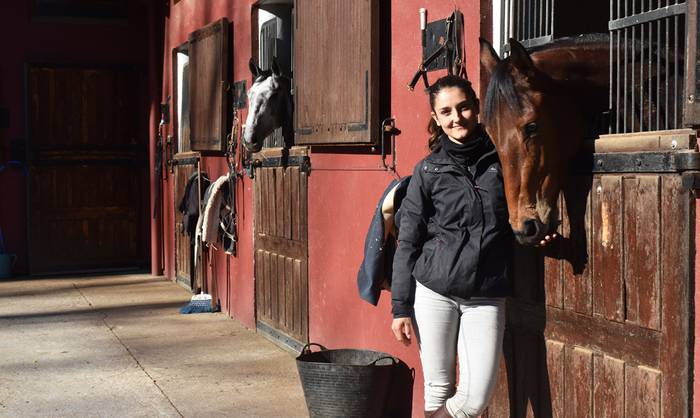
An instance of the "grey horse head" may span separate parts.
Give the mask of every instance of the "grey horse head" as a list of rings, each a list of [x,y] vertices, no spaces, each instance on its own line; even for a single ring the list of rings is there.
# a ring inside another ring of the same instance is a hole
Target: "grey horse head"
[[[258,152],[262,147],[263,140],[277,128],[282,127],[288,132],[283,132],[285,137],[285,146],[291,146],[291,125],[293,110],[293,104],[291,92],[291,80],[280,72],[277,62],[273,60],[270,70],[263,70],[255,64],[251,58],[249,66],[254,78],[254,81],[248,92],[248,99],[249,107],[243,135],[243,145],[251,152]]]

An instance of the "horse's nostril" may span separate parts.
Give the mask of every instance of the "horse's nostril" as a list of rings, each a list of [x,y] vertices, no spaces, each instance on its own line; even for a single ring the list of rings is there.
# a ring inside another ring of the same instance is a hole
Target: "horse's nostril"
[[[535,220],[530,219],[530,220],[525,221],[523,225],[523,235],[527,237],[532,237],[536,235],[538,231],[537,225],[537,221]]]

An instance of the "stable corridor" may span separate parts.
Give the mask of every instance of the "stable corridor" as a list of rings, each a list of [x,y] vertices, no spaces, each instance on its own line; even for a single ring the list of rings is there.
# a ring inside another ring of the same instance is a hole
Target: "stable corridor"
[[[192,296],[179,286],[161,278],[145,275],[74,277],[0,281],[0,417],[113,417],[303,417],[308,416],[298,378],[293,354],[285,351],[221,313],[181,315],[178,310]]]

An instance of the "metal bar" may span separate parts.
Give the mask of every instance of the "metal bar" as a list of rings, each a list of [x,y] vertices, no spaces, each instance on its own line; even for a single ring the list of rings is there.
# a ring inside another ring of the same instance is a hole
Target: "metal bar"
[[[616,125],[615,132],[618,133],[620,132],[620,111],[622,107],[620,99],[621,95],[621,85],[620,81],[621,77],[620,66],[621,61],[620,58],[620,47],[621,31],[617,30],[612,32],[616,34],[617,41],[616,58],[616,80],[617,78],[616,87]],[[620,0],[618,0],[617,5],[617,15],[620,15]]]
[[[630,102],[631,108],[629,112],[629,118],[631,126],[624,132],[631,132],[635,131],[635,127],[637,122],[636,118],[637,112],[637,102],[635,98],[637,85],[642,85],[641,76],[639,77],[640,81],[636,82],[637,58],[636,53],[637,41],[642,48],[643,32],[643,27],[630,27],[629,29],[632,33],[632,37],[631,41],[632,45],[630,52],[632,62],[630,71],[631,81],[627,88],[629,88],[631,97]],[[635,0],[631,0],[631,15],[636,14],[636,4]],[[643,47],[642,49],[642,54],[639,59],[643,61]],[[643,94],[641,90],[639,93],[640,101]],[[639,39],[637,39],[637,32],[639,29]],[[625,118],[627,121],[628,115],[626,112]],[[626,43],[624,48],[628,48],[628,44]],[[641,115],[641,110],[639,112]]]
[[[660,130],[660,113],[661,91],[661,71],[660,73],[661,65],[661,48],[660,50],[661,42],[661,21],[656,22],[657,30],[657,35],[656,50],[657,54],[656,77],[656,109],[656,130]]]
[[[647,43],[648,52],[647,56],[648,70],[647,74],[648,82],[648,96],[647,111],[648,119],[647,123],[646,130],[651,130],[652,124],[652,108],[653,94],[652,90],[653,82],[652,78],[653,48],[653,43],[652,39],[653,33],[653,22],[648,22]],[[640,125],[640,129],[643,130],[643,129]],[[650,1],[650,7],[651,5],[651,0]]]
[[[525,0],[516,0],[516,8],[515,17],[517,20],[515,24],[515,34],[514,38],[520,40],[524,38],[524,31],[523,29],[525,20],[524,17],[525,12],[523,4]]]
[[[537,36],[542,36],[545,34],[544,31],[545,24],[544,19],[545,15],[544,10],[545,12],[545,0],[539,0],[540,9],[539,20],[539,27],[538,31]]]
[[[508,16],[508,6],[509,0],[501,0],[501,24],[500,28],[501,32],[501,36],[499,40],[498,51],[500,54],[501,58],[503,58],[503,46],[507,38],[507,34],[508,26],[507,28]]]
[[[624,71],[623,97],[623,132],[627,132],[627,122],[628,108],[627,104],[628,82],[628,77],[627,62],[628,48],[626,47],[628,44],[628,30],[626,27],[624,30],[624,63],[623,67]]]
[[[536,16],[537,4],[537,0],[531,0],[530,3],[530,36],[531,38],[536,37],[536,27],[537,21]]]
[[[256,165],[262,167],[279,167],[283,166],[286,167],[297,166],[301,167],[306,165],[310,163],[310,160],[308,156],[288,156],[286,157],[267,157],[262,159],[256,160]]]
[[[693,102],[686,101],[685,124],[698,125],[698,103],[700,100],[700,85],[699,81],[700,71],[700,14],[698,10],[700,5],[696,2],[692,15],[690,13],[687,15],[685,24],[686,32],[685,38],[689,41],[684,46],[684,51],[689,51],[689,46],[692,46],[693,55],[686,58],[690,63],[694,62],[695,69],[691,85],[689,76],[684,77],[687,87],[683,98],[689,101],[691,93],[694,97]],[[687,28],[693,28],[695,33],[687,33]]]
[[[508,26],[508,30],[507,34],[502,41],[502,45],[508,45],[509,39],[515,37],[516,23],[515,11],[516,5],[517,0],[508,0],[509,4]],[[502,52],[505,57],[506,48],[504,48]]]
[[[609,91],[609,109],[614,109],[613,104],[613,53],[612,55],[613,47],[613,40],[614,32],[610,30],[609,35],[609,47],[610,51],[609,58],[609,78],[611,85]],[[610,17],[613,18],[613,10],[614,0],[611,0],[610,5]],[[611,124],[608,128],[608,133],[611,133],[612,127]]]
[[[700,153],[696,152],[631,152],[629,153],[601,153],[593,154],[591,159],[590,157],[581,159],[576,163],[576,167],[581,170],[596,173],[622,173],[626,172],[647,173],[676,173],[700,170]]]
[[[665,117],[664,129],[669,129],[669,77],[669,57],[668,53],[669,49],[669,18],[664,19],[665,25],[665,49],[664,47],[665,55],[665,70],[664,74],[665,92],[664,119]]]
[[[257,320],[256,323],[258,332],[279,345],[286,347],[297,353],[301,351],[304,345],[303,343],[286,334],[259,320]]]
[[[530,48],[540,46],[552,42],[553,38],[551,35],[530,39],[526,39],[521,41],[521,44],[526,48]]]
[[[645,12],[643,12],[629,16],[613,20],[609,24],[609,30],[615,30],[650,22],[668,17],[681,15],[687,12],[687,3],[681,3]]]
[[[515,10],[516,12],[517,2],[519,0],[511,0],[510,7],[510,31],[508,37],[510,38],[514,38],[515,36],[515,28],[516,24],[515,20],[517,15],[516,16]]]
[[[677,14],[674,18],[674,89],[675,93],[674,104],[674,113],[673,126],[674,128],[679,126],[678,119],[678,96],[679,92],[678,83],[678,18]]]
[[[196,165],[199,160],[199,157],[191,157],[187,158],[176,158],[170,161],[173,166],[180,165]]]
[[[640,73],[639,80],[640,95],[639,108],[639,121],[640,131],[645,119],[644,104],[645,87],[644,76],[645,63],[646,57],[645,30],[645,25],[641,24],[640,27],[641,34],[640,43],[640,48],[641,54],[639,62],[639,69]]]

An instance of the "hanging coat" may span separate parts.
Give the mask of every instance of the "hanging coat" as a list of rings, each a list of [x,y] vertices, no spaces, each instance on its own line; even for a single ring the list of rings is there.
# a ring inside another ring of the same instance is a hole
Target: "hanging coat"
[[[390,289],[391,281],[393,256],[396,248],[396,238],[398,234],[398,222],[401,214],[400,206],[407,189],[410,176],[397,180],[393,180],[383,193],[377,205],[366,236],[364,250],[364,257],[357,276],[357,282],[359,294],[362,299],[376,306],[382,289]]]

